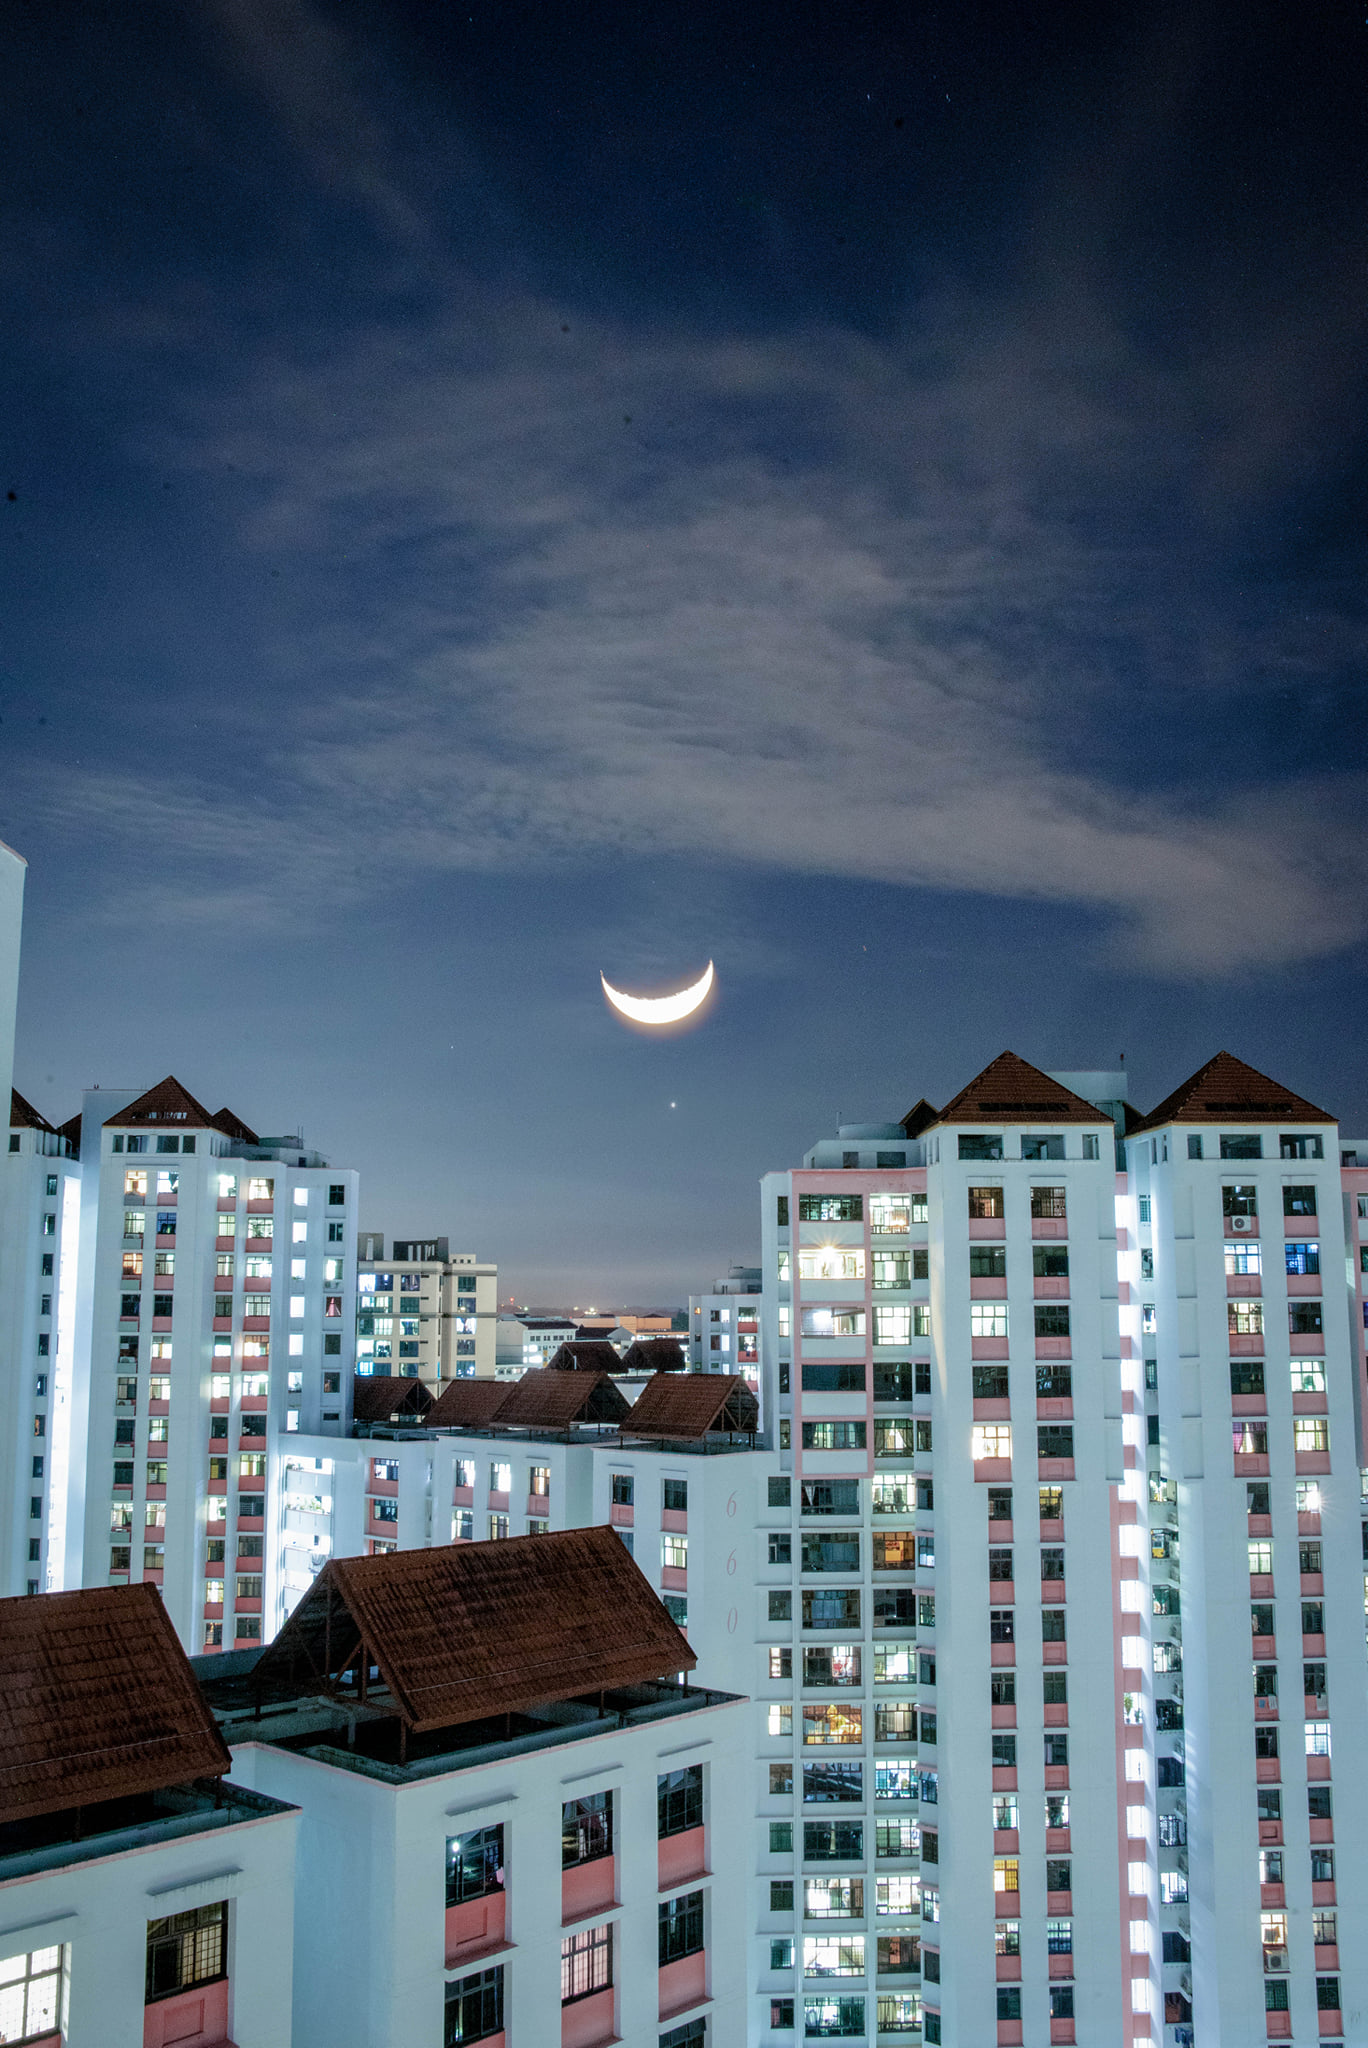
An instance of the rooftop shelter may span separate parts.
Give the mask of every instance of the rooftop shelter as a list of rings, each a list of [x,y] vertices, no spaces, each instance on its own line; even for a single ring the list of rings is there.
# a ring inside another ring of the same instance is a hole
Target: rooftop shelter
[[[759,1426],[759,1408],[755,1395],[743,1377],[712,1374],[677,1374],[657,1373],[645,1387],[622,1426],[621,1436],[675,1443],[699,1443],[711,1436],[744,1437],[751,1443]]]

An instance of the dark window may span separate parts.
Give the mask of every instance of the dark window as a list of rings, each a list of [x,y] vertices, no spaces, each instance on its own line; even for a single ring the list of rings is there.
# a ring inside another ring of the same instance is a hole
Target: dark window
[[[502,1823],[459,1836],[448,1838],[446,1848],[446,1903],[448,1907],[504,1890],[504,1832]]]
[[[610,1791],[563,1803],[562,1867],[567,1868],[608,1857],[613,1853],[612,1795]]]
[[[1009,1395],[1009,1371],[1005,1364],[985,1366],[973,1366],[972,1371],[972,1392],[975,1399],[1007,1399]]]
[[[1264,1984],[1266,2011],[1285,2012],[1289,2010],[1289,1988],[1287,1983],[1273,1978],[1266,1977]]]
[[[991,1760],[994,1768],[1016,1768],[1017,1762],[1016,1737],[1014,1733],[995,1732],[991,1738]]]
[[[1036,1277],[1067,1277],[1069,1272],[1069,1256],[1067,1246],[1061,1245],[1040,1244],[1033,1247],[1033,1272]]]
[[[1262,1142],[1260,1133],[1248,1134],[1221,1134],[1219,1140],[1220,1158],[1238,1160],[1262,1158]]]
[[[988,1487],[988,1516],[990,1520],[1000,1520],[1011,1521],[1013,1517],[1012,1493],[1010,1488]]]
[[[1005,1984],[997,1986],[996,1997],[996,2012],[998,2021],[1019,2021],[1021,2017],[1021,1991],[1019,1986]]]
[[[1319,2010],[1339,2010],[1341,2002],[1338,1976],[1318,1976],[1316,1980],[1317,2004]]]
[[[662,1483],[662,1505],[666,1512],[687,1512],[688,1500],[688,1485],[685,1479],[665,1479]]]
[[[1040,1458],[1055,1458],[1072,1459],[1074,1454],[1073,1429],[1071,1425],[1038,1425],[1038,1454]]]
[[[994,1643],[1010,1643],[1014,1641],[1014,1609],[1010,1608],[990,1609],[990,1641]]]
[[[1067,1859],[1051,1859],[1046,1861],[1047,1890],[1057,1892],[1071,1892],[1071,1861]]]
[[[1164,1963],[1178,1963],[1190,1960],[1190,1940],[1179,1932],[1165,1932],[1162,1937],[1162,1959]]]
[[[1037,1304],[1034,1309],[1035,1333],[1037,1337],[1067,1337],[1070,1333],[1070,1310],[1066,1304]]]
[[[1222,1188],[1223,1215],[1227,1217],[1238,1216],[1257,1217],[1257,1188],[1251,1184],[1225,1184]]]
[[[1006,1278],[1006,1252],[1004,1246],[984,1244],[970,1244],[969,1267],[971,1278]]]
[[[1328,1820],[1332,1818],[1332,1788],[1328,1784],[1313,1783],[1308,1785],[1308,1812],[1310,1818]]]
[[[803,1765],[803,1797],[805,1802],[860,1802],[863,1797],[863,1776],[861,1763],[822,1762]]]
[[[772,1565],[788,1564],[791,1560],[791,1535],[786,1532],[771,1532],[768,1537],[768,1562]]]
[[[990,1674],[990,1697],[992,1705],[1014,1705],[1016,1701],[1015,1672],[1011,1670],[996,1670]]]
[[[803,1627],[811,1629],[858,1629],[860,1625],[860,1595],[858,1589],[814,1589],[803,1591],[801,1597],[801,1618]],[[876,1595],[876,1613],[880,1597],[899,1597]]]
[[[768,1617],[770,1621],[786,1621],[792,1619],[792,1596],[789,1590],[770,1590],[768,1594]]]
[[[702,2015],[668,2031],[660,2036],[658,2048],[707,2048],[707,2016]]]
[[[1156,1764],[1156,1781],[1158,1786],[1171,1788],[1183,1786],[1185,1780],[1183,1762],[1177,1758],[1160,1756]]]
[[[146,1962],[146,2003],[151,2003],[203,1984],[220,1980],[227,1975],[227,1902],[222,1902],[148,1922]]]
[[[503,2011],[504,1971],[500,1966],[469,1975],[447,1985],[445,1996],[444,2048],[466,2048],[469,2044],[502,2032],[504,2027]]]
[[[804,1845],[803,1852],[805,1860],[860,1860],[863,1855],[863,1826],[860,1821],[804,1823]]]
[[[971,1219],[978,1220],[994,1218],[1001,1219],[1004,1215],[1004,1197],[1002,1186],[971,1186],[968,1190],[968,1214]]]
[[[859,1493],[858,1480],[803,1481],[801,1487],[801,1511],[803,1515],[855,1515],[859,1513]]]
[[[909,1401],[914,1397],[914,1364],[909,1361],[886,1363],[875,1361],[873,1393],[875,1401]]]
[[[1046,1642],[1062,1642],[1066,1640],[1066,1619],[1064,1607],[1042,1607],[1042,1640]]]
[[[1025,1160],[1041,1160],[1062,1161],[1065,1156],[1064,1139],[1062,1135],[1053,1134],[1049,1135],[1023,1135],[1021,1139],[1021,1157]]]
[[[807,1194],[799,1196],[799,1220],[819,1222],[858,1222],[863,1220],[863,1199],[861,1195]]]
[[[1039,1363],[1036,1368],[1036,1392],[1038,1398],[1072,1398],[1072,1373],[1071,1364],[1061,1361]]]
[[[787,1227],[789,1223],[789,1197],[780,1195],[777,1199],[777,1210],[776,1219],[779,1227]]]
[[[1011,1582],[1014,1574],[1012,1548],[989,1548],[988,1557],[988,1575],[990,1581]]]
[[[632,1475],[615,1473],[611,1477],[611,1500],[613,1504],[632,1506],[634,1498],[634,1480]]]
[[[801,1383],[804,1391],[827,1392],[864,1392],[867,1383],[864,1361],[832,1361],[817,1363],[803,1363],[801,1369]]]
[[[1051,2019],[1072,2019],[1074,2015],[1074,1986],[1070,1983],[1051,1985],[1050,1992],[1050,2009]]]
[[[1040,1558],[1040,1573],[1043,1581],[1062,1581],[1065,1576],[1065,1552],[1062,1547],[1048,1546],[1041,1549]]]
[[[658,1776],[658,1836],[662,1839],[703,1826],[703,1767],[697,1764]]]
[[[328,1191],[328,1206],[340,1206],[344,1204],[346,1196],[345,1184],[330,1184]]]
[[[858,1531],[826,1534],[805,1534],[802,1539],[801,1568],[803,1572],[858,1572],[860,1568],[860,1543]]]
[[[662,1967],[701,1950],[704,1945],[704,1925],[703,1892],[699,1889],[659,1905],[658,1963]]]
[[[767,1482],[768,1488],[767,1500],[770,1507],[788,1507],[790,1503],[790,1481],[788,1477],[770,1477]]]
[[[1063,1671],[1046,1670],[1043,1675],[1043,1698],[1046,1703],[1063,1703],[1067,1701],[1067,1674]]]
[[[1317,1212],[1317,1191],[1315,1185],[1289,1185],[1283,1187],[1283,1211],[1285,1216],[1315,1216]]]
[[[961,1134],[958,1139],[958,1156],[960,1160],[999,1160],[1003,1158],[1003,1140],[1001,1134]]]
[[[1289,1327],[1291,1332],[1297,1334],[1316,1334],[1323,1330],[1322,1308],[1319,1301],[1293,1302],[1289,1307]]]
[[[770,2005],[770,2028],[775,2031],[793,2030],[795,2020],[795,2000],[791,1997],[771,1998]]]
[[[1232,1360],[1229,1365],[1231,1394],[1246,1395],[1261,1395],[1265,1393],[1264,1366],[1262,1360]]]

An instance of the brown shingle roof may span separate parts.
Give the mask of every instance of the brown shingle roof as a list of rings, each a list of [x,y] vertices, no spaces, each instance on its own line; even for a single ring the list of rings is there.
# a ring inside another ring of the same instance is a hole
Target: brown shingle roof
[[[939,1124],[1049,1122],[1100,1123],[1109,1121],[1097,1108],[1015,1054],[1007,1050],[996,1058],[937,1114]]]
[[[547,1369],[555,1371],[581,1371],[612,1372],[620,1370],[619,1355],[611,1344],[602,1339],[578,1339],[563,1343],[547,1363]]]
[[[54,1128],[16,1089],[11,1090],[10,1129],[32,1129],[51,1134]]]
[[[454,1379],[446,1385],[423,1419],[426,1427],[462,1429],[483,1429],[492,1422],[511,1391],[511,1383],[485,1378]]]
[[[168,1076],[121,1111],[104,1120],[104,1127],[165,1126],[171,1129],[207,1129],[215,1127],[215,1120],[203,1105],[173,1076]]]
[[[508,1399],[498,1411],[497,1426],[501,1429],[513,1427],[549,1430],[568,1429],[581,1422],[616,1423],[629,1412],[629,1404],[606,1372],[553,1372],[546,1369],[532,1369],[510,1386]]]
[[[58,1128],[58,1135],[68,1142],[74,1157],[79,1157],[79,1151],[81,1138],[82,1114],[78,1112]]]
[[[638,1339],[628,1348],[616,1370],[622,1372],[684,1372],[687,1363],[684,1352],[676,1339],[669,1337],[654,1337],[645,1339]]]
[[[1224,1050],[1199,1069],[1132,1128],[1138,1132],[1171,1123],[1252,1122],[1334,1123],[1334,1117]]]
[[[279,1681],[339,1678],[356,1660],[359,1647],[376,1666],[403,1720],[415,1731],[443,1728],[552,1700],[651,1681],[694,1667],[696,1658],[613,1529],[602,1526],[545,1535],[329,1561],[254,1669],[254,1677]]]
[[[353,1396],[353,1417],[356,1422],[385,1423],[397,1416],[425,1417],[432,1404],[432,1396],[423,1382],[417,1378],[357,1375],[354,1379]]]
[[[664,1374],[659,1374],[647,1384],[622,1425],[622,1434],[687,1441],[699,1440],[710,1432],[737,1431],[750,1434],[759,1426],[758,1402],[743,1378],[716,1374]]]
[[[147,1583],[0,1601],[0,1817],[9,1822],[143,1793],[230,1770],[230,1757],[155,1588]]]

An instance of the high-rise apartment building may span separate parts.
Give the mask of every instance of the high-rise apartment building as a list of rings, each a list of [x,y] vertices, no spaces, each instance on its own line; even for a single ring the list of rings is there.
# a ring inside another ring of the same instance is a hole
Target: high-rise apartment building
[[[1217,1055],[1131,1130],[1126,1141],[1123,1265],[1127,1346],[1146,1360],[1155,1425],[1152,1525],[1157,1797],[1166,2015],[1175,2038],[1226,2048],[1260,2039],[1306,2042],[1365,2038],[1368,1875],[1356,1847],[1368,1826],[1368,1795],[1358,1763],[1365,1749],[1364,1570],[1360,1537],[1363,1389],[1361,1174],[1353,1144],[1342,1153],[1332,1116],[1227,1054]]]
[[[0,1169],[0,1439],[6,1483],[0,1490],[0,1594],[8,1596],[59,1590],[65,1582],[67,1506],[72,1454],[72,1402],[75,1374],[77,1252],[80,1220],[80,1171],[71,1136],[54,1128],[19,1094],[12,1090],[8,1142]]]
[[[1095,1105],[1009,1054],[995,1062],[939,1114],[922,1105],[901,1125],[848,1129],[763,1185],[765,1403],[792,1466],[776,1487],[761,1565],[770,1718],[757,1789],[768,1831],[759,1927],[757,2038],[898,2036],[920,2029],[928,2043],[1124,2041],[1150,2035],[1159,1981],[1151,1925],[1155,1856],[1144,1761],[1149,1646],[1121,1586],[1145,1580],[1142,1425],[1124,1426],[1118,1328],[1113,1123]]]
[[[388,1259],[382,1235],[363,1231],[358,1242],[356,1350],[357,1371],[363,1374],[419,1378],[436,1394],[453,1377],[494,1377],[497,1322],[497,1266],[468,1253],[451,1254],[446,1237],[393,1241]]]
[[[275,1593],[267,1558],[267,1502],[276,1492],[281,1448],[297,1430],[340,1433],[349,1423],[354,1341],[356,1173],[337,1170],[290,1138],[260,1138],[227,1109],[211,1114],[173,1077],[133,1099],[87,1094],[82,1129],[83,1183],[75,1413],[84,1484],[70,1492],[85,1584],[155,1582],[182,1641],[195,1650],[258,1641]]]
[[[755,1381],[758,1375],[762,1269],[734,1263],[726,1276],[714,1280],[711,1292],[689,1298],[687,1345],[688,1364],[692,1370],[728,1373],[738,1372]]]

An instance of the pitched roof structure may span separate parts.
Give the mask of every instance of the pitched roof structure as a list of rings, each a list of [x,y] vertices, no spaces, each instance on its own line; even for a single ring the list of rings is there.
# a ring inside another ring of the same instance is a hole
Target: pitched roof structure
[[[231,1760],[155,1587],[140,1584],[0,1600],[0,1817],[14,1821],[127,1797],[229,1771]]]
[[[58,1135],[69,1143],[72,1156],[78,1158],[81,1138],[82,1114],[78,1112],[58,1127]]]
[[[167,1126],[173,1128],[209,1129],[214,1127],[214,1117],[174,1076],[168,1076],[125,1108],[104,1120],[104,1127]]]
[[[582,1371],[613,1372],[621,1369],[618,1352],[603,1338],[572,1339],[562,1344],[547,1363],[547,1369],[555,1371]]]
[[[397,1418],[424,1419],[433,1405],[433,1397],[421,1379],[392,1376],[358,1376],[353,1381],[353,1419],[357,1422],[384,1424]]]
[[[680,1441],[698,1441],[710,1433],[733,1432],[753,1434],[760,1424],[757,1398],[742,1377],[716,1374],[688,1373],[661,1373],[648,1382],[622,1425],[622,1435]]]
[[[1110,1121],[1096,1107],[1011,1051],[1002,1052],[935,1116],[939,1124],[992,1123],[1104,1123]]]
[[[918,1137],[938,1120],[940,1112],[923,1096],[900,1121],[905,1135],[909,1140]]]
[[[629,1404],[607,1372],[542,1370],[531,1369],[510,1386],[508,1400],[498,1409],[497,1428],[523,1428],[554,1431],[567,1430],[581,1423],[618,1423],[629,1411]]]
[[[602,1526],[497,1542],[397,1551],[380,1556],[330,1560],[254,1668],[253,1678],[338,1688],[354,1669],[357,1682],[372,1663],[404,1723],[415,1731],[445,1728],[549,1701],[649,1682],[694,1667],[695,1656],[613,1529]]]
[[[1171,1123],[1254,1122],[1335,1123],[1334,1117],[1224,1050],[1208,1061],[1130,1129],[1140,1132]]]
[[[512,1389],[513,1383],[486,1378],[453,1379],[446,1385],[424,1417],[425,1428],[484,1429],[493,1422]]]
[[[233,1112],[227,1107],[222,1107],[211,1119],[213,1126],[229,1136],[234,1142],[254,1145],[259,1142],[258,1134],[249,1127]]]
[[[616,1368],[621,1372],[630,1373],[684,1372],[687,1362],[684,1352],[676,1338],[661,1336],[637,1339],[627,1350]]]
[[[11,1090],[10,1129],[32,1129],[52,1135],[54,1128],[16,1089]]]

